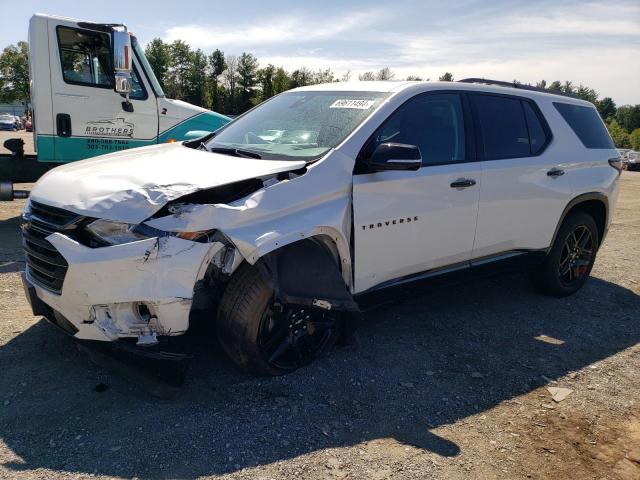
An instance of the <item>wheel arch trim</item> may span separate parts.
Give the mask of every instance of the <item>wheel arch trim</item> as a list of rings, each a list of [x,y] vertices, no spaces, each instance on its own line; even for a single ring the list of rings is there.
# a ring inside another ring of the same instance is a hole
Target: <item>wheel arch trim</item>
[[[609,219],[609,204],[608,197],[604,194],[600,192],[587,192],[574,197],[567,205],[563,211],[556,226],[550,246],[547,248],[547,252],[551,249],[555,242],[559,231],[564,221],[568,214],[576,209],[580,205],[590,201],[599,201],[603,206],[605,211],[604,224],[602,230],[602,234],[598,244],[601,245],[607,231],[607,227]]]

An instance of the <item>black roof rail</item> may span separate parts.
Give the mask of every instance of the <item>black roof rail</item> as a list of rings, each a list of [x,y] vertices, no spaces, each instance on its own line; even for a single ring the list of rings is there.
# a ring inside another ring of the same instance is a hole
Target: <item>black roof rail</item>
[[[516,82],[510,82],[479,78],[466,78],[457,81],[463,83],[476,83],[481,84],[502,86],[507,87],[553,94],[573,98],[580,98],[576,94],[532,86],[523,84]]]

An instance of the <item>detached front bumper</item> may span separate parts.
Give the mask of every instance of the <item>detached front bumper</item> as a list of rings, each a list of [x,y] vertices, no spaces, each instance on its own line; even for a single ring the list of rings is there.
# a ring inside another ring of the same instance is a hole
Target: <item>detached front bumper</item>
[[[213,256],[225,246],[221,243],[199,243],[172,237],[152,238],[120,245],[98,248],[88,248],[60,233],[55,233],[46,238],[67,261],[68,266],[60,294],[49,290],[30,276],[28,267],[24,275],[25,290],[35,315],[43,315],[76,338],[84,340],[112,341],[127,338],[136,338],[139,344],[154,344],[157,336],[172,336],[184,334],[189,327],[189,320],[195,283],[203,277]]]

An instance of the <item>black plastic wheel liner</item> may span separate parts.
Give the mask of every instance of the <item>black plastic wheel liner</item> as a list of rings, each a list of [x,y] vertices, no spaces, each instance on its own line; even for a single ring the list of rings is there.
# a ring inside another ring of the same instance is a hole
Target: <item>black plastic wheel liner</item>
[[[264,256],[256,264],[259,270],[273,289],[275,298],[283,304],[293,304],[307,306],[314,306],[314,300],[326,301],[331,305],[330,309],[342,311],[359,312],[359,308],[348,289],[345,283],[339,268],[333,257],[324,246],[311,240],[301,240]]]

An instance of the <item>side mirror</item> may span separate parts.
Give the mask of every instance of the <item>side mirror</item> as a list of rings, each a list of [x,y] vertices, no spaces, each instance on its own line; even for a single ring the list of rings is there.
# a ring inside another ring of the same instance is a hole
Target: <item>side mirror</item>
[[[370,171],[406,170],[410,170],[414,171],[419,169],[422,164],[422,160],[420,151],[418,147],[414,145],[395,143],[382,143],[377,146],[367,163]]]
[[[132,52],[131,39],[128,31],[117,30],[112,31],[113,49],[114,81],[114,90],[118,93],[128,95],[131,91]]]

